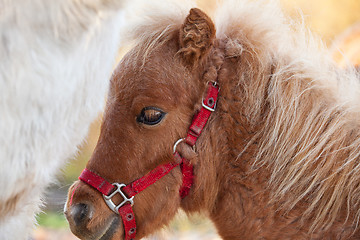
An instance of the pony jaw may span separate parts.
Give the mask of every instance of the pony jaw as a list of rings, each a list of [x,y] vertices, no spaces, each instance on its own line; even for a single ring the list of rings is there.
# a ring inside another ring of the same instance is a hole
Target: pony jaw
[[[114,238],[114,234],[116,234],[116,232],[122,232],[122,227],[119,226],[122,226],[118,217],[114,217],[103,231],[103,233],[96,239],[103,240]]]

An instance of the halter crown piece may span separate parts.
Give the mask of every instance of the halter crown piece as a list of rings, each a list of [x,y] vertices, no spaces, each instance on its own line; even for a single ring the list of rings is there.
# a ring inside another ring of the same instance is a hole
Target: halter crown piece
[[[125,240],[131,240],[135,238],[136,232],[136,225],[135,216],[132,207],[134,203],[134,196],[145,189],[170,172],[175,167],[180,166],[183,177],[183,182],[179,192],[181,198],[185,198],[188,195],[194,180],[193,170],[193,166],[188,159],[183,158],[176,150],[177,144],[184,140],[189,146],[194,147],[196,142],[207,122],[212,112],[215,111],[217,99],[219,91],[219,85],[215,82],[208,82],[208,89],[206,97],[202,101],[202,108],[194,117],[192,123],[189,128],[186,138],[177,141],[174,146],[174,156],[178,161],[160,165],[144,176],[128,184],[110,183],[95,173],[85,168],[79,177],[80,180],[96,189],[103,194],[103,197],[110,209],[121,216],[123,222],[125,234]],[[112,201],[112,197],[117,194],[120,194],[123,199],[121,203],[117,205]]]

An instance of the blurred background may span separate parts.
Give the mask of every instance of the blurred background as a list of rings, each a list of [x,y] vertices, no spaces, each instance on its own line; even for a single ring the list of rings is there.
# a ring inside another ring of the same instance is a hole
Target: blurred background
[[[321,37],[325,43],[333,52],[334,59],[339,63],[339,66],[344,67],[349,64],[360,64],[360,0],[280,0],[285,12],[293,18],[300,18],[300,12],[304,15],[306,24],[313,32]],[[71,161],[58,177],[58,184],[52,186],[48,189],[48,193],[45,198],[46,205],[43,209],[43,213],[37,217],[39,225],[33,235],[33,240],[73,240],[78,239],[69,232],[68,225],[62,213],[63,205],[65,201],[68,187],[76,180],[91,155],[98,138],[101,120],[101,115],[91,126],[87,139],[84,143],[75,159]],[[210,240],[220,239],[210,221],[204,216],[194,216],[189,219],[183,212],[178,215],[169,227],[150,239],[179,239],[183,240],[198,239],[205,239]],[[200,8],[211,14],[215,7],[216,0],[197,0],[198,4]]]

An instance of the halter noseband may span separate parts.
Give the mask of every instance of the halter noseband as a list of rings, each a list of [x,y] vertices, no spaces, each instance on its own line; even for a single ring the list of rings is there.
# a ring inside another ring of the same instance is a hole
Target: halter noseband
[[[189,128],[186,138],[178,140],[174,146],[174,157],[177,163],[173,163],[173,162],[160,165],[144,176],[134,181],[127,185],[116,183],[111,184],[100,176],[93,172],[85,168],[79,177],[80,180],[96,189],[103,194],[104,199],[110,209],[121,216],[123,222],[125,234],[125,240],[130,240],[136,237],[136,227],[135,216],[132,208],[134,196],[145,189],[170,172],[175,167],[180,166],[183,177],[183,182],[179,192],[182,199],[188,195],[192,185],[194,177],[193,172],[193,166],[188,159],[182,157],[176,150],[177,145],[182,141],[185,141],[189,146],[194,147],[196,142],[207,122],[212,112],[215,111],[219,88],[218,84],[215,82],[209,82],[208,85],[209,85],[206,97],[202,101],[202,108],[194,117],[192,123]],[[121,203],[117,205],[112,201],[112,197],[117,194],[120,194],[123,199]]]

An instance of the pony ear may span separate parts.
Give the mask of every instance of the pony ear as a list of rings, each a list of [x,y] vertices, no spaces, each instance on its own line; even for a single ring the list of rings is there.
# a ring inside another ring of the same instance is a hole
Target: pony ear
[[[213,23],[209,17],[203,12],[199,9],[195,8],[191,8],[190,12],[180,30],[180,48],[179,53],[183,60],[186,65],[193,67],[197,65],[200,61],[208,52],[213,44],[215,37],[215,27]]]

